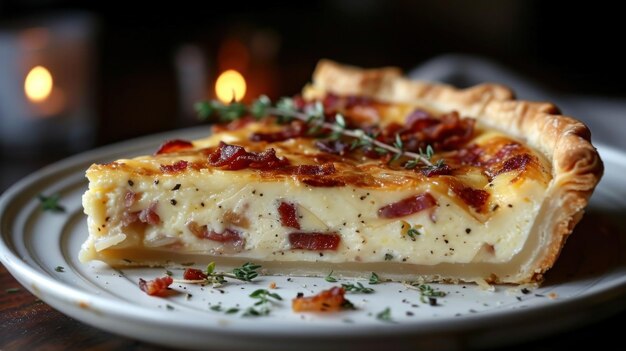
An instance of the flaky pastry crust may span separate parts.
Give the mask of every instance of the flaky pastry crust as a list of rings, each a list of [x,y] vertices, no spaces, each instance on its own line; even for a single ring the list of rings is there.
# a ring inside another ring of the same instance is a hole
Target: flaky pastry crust
[[[520,270],[518,274],[505,277],[492,276],[489,280],[494,283],[531,283],[541,281],[545,272],[553,266],[571,232],[582,216],[589,199],[603,172],[603,164],[596,149],[591,143],[591,132],[583,123],[573,118],[562,115],[554,104],[515,100],[513,92],[506,87],[496,84],[483,84],[465,89],[458,89],[449,85],[412,80],[403,77],[400,70],[396,68],[364,69],[339,64],[329,60],[321,60],[314,73],[312,85],[305,88],[304,96],[330,92],[340,95],[361,95],[388,102],[409,103],[418,102],[441,111],[456,110],[464,116],[473,117],[489,126],[500,130],[522,140],[545,155],[552,165],[552,180],[547,189],[547,195],[529,237],[535,239],[513,260],[519,260]]]

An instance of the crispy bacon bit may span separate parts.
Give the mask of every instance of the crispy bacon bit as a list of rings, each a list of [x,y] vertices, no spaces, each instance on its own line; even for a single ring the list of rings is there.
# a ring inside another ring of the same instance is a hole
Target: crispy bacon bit
[[[281,225],[284,227],[290,227],[296,229],[301,229],[297,216],[295,204],[282,201],[279,206],[278,210],[280,217]]]
[[[438,123],[437,119],[431,117],[428,112],[420,109],[416,109],[406,117],[405,124],[411,128],[411,129],[420,130]]]
[[[288,165],[289,161],[285,158],[278,158],[273,148],[268,149],[260,153],[251,152],[247,152],[243,147],[235,145],[230,145],[220,141],[219,147],[209,154],[209,163],[213,166],[220,167],[227,170],[237,170],[247,168],[266,170]]]
[[[160,165],[160,170],[164,173],[175,173],[180,172],[186,169],[188,165],[188,162],[184,160],[180,160],[171,165]]]
[[[365,96],[357,95],[350,95],[345,98],[345,107],[349,109],[358,106],[368,106],[373,104],[373,100],[370,98]]]
[[[522,145],[516,142],[512,142],[504,145],[500,147],[496,153],[488,161],[484,162],[486,166],[499,163],[509,158],[514,154],[516,154],[523,150]]]
[[[145,224],[156,225],[160,224],[160,218],[156,211],[158,204],[155,200],[155,202],[151,203],[149,207],[143,210],[139,211],[132,212],[128,211],[128,210],[124,212],[122,222],[123,226],[128,226],[136,222],[147,223]],[[127,197],[125,200],[125,206],[127,203]],[[127,195],[128,198],[128,192]]]
[[[139,288],[147,294],[151,296],[160,296],[164,295],[168,288],[173,282],[173,278],[169,276],[164,276],[166,277],[161,277],[157,278],[147,281],[143,279],[139,278]]]
[[[223,232],[219,233],[213,230],[208,230],[206,225],[202,226],[198,225],[195,221],[191,221],[187,224],[187,228],[191,231],[193,235],[200,239],[206,239],[222,243],[228,244],[234,248],[239,249],[243,248],[244,244],[244,239],[238,231],[231,229],[226,228]]]
[[[270,133],[253,133],[250,138],[251,141],[258,141],[275,142],[284,141],[289,139],[302,137],[306,135],[308,128],[306,124],[302,121],[298,120],[294,120],[286,127],[279,131]]]
[[[125,207],[128,208],[132,207],[135,204],[139,197],[139,194],[131,191],[127,191],[125,195],[124,202]]]
[[[348,306],[352,305],[345,297],[345,291],[343,287],[332,287],[331,289],[322,291],[314,296],[309,296],[305,297],[300,295],[292,300],[292,310],[295,312],[333,312],[341,310]]]
[[[433,117],[425,111],[421,110],[416,110],[407,117],[405,126],[393,122],[384,128],[377,139],[388,144],[393,144],[397,135],[402,139],[405,151],[419,152],[419,148],[424,149],[430,144],[435,150],[454,150],[467,143],[473,136],[475,120],[470,118],[461,118],[456,111],[442,115],[438,118]]]
[[[520,169],[522,170],[526,169],[527,165],[533,161],[532,156],[526,153],[522,154],[516,155],[510,158],[503,162],[502,166],[491,175],[494,177],[502,173]]]
[[[406,198],[397,202],[386,205],[382,207],[378,210],[378,216],[382,218],[397,218],[407,216],[421,211],[435,206],[437,203],[433,196],[428,193],[423,193]]]
[[[331,113],[336,112],[336,111],[340,106],[341,100],[339,96],[331,93],[327,93],[322,102],[324,107],[324,109],[327,113]]]
[[[156,212],[157,205],[158,205],[156,201],[151,203],[149,207],[139,212],[138,217],[138,218],[142,223],[146,223],[152,225],[158,225],[160,222],[160,218],[158,214]]]
[[[207,278],[207,274],[206,274],[202,271],[198,269],[192,268],[188,268],[184,271],[183,278],[186,280],[203,280]]]
[[[451,160],[457,161],[460,165],[468,165],[479,166],[481,165],[480,158],[483,155],[484,151],[482,148],[475,144],[470,145],[470,146],[462,148],[455,152]]]
[[[291,245],[291,249],[316,250],[336,250],[339,244],[341,239],[339,234],[335,232],[327,233],[318,233],[316,232],[310,233],[295,232],[288,235],[289,241]]]
[[[345,186],[345,182],[341,181],[342,180],[323,178],[307,178],[302,180],[302,182],[308,185],[315,187],[334,187]]]
[[[482,211],[489,198],[490,194],[486,191],[469,187],[463,187],[453,186],[452,189],[464,202],[478,211]]]
[[[155,155],[170,153],[177,152],[182,150],[189,149],[193,147],[192,143],[186,140],[175,139],[173,140],[169,140],[162,144],[159,149],[155,153]]]

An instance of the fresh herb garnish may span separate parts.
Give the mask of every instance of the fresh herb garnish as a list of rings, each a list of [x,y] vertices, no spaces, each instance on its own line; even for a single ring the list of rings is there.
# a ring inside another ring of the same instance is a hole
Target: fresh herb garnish
[[[246,262],[243,266],[239,268],[235,268],[233,271],[235,278],[244,281],[251,281],[258,276],[258,272],[256,270],[262,267],[260,266],[262,265],[257,265],[252,263]]]
[[[420,293],[420,301],[423,303],[427,303],[433,306],[437,305],[437,298],[446,296],[446,293],[435,289],[431,286],[427,284],[423,284],[416,282],[409,282],[404,285],[410,288],[418,290]]]
[[[371,288],[366,287],[361,283],[359,282],[354,283],[343,283],[342,286],[347,292],[351,292],[369,294],[374,292],[375,290]]]
[[[20,288],[9,288],[5,289],[5,291],[7,294],[11,294],[16,293],[20,291]]]
[[[378,275],[374,272],[372,272],[370,277],[369,280],[369,284],[371,284],[372,285],[381,283],[381,281]]]
[[[234,314],[239,312],[241,310],[238,308],[235,307],[227,309],[224,313],[227,314]]]
[[[404,144],[400,135],[396,134],[394,144],[390,145],[378,140],[375,135],[368,133],[361,129],[348,129],[345,117],[341,114],[335,114],[334,123],[329,123],[324,120],[325,113],[323,104],[318,102],[300,112],[292,98],[282,98],[273,106],[271,100],[266,96],[262,96],[249,106],[236,102],[228,104],[213,100],[196,103],[195,108],[200,119],[207,120],[216,115],[220,122],[229,122],[250,114],[258,119],[274,115],[280,123],[286,123],[294,119],[305,122],[309,128],[307,134],[318,137],[322,137],[319,133],[322,129],[329,130],[331,139],[337,139],[343,136],[353,139],[350,145],[351,151],[357,148],[370,149],[382,155],[391,154],[390,163],[404,157],[409,158],[404,164],[405,169],[412,169],[420,165],[431,170],[443,166],[443,159],[434,164],[431,160],[435,150],[429,145],[424,152],[420,148],[419,153],[404,150]]]
[[[249,295],[252,298],[258,300],[254,305],[246,309],[243,315],[244,316],[256,317],[269,315],[271,311],[271,307],[274,301],[282,301],[282,297],[276,293],[273,293],[265,289],[257,289]]]
[[[233,269],[232,273],[222,272],[218,272],[215,270],[216,266],[215,261],[208,264],[205,273],[197,269],[199,275],[198,279],[194,280],[182,279],[184,280],[175,280],[176,282],[194,284],[210,284],[214,287],[218,287],[227,282],[226,278],[236,279],[242,281],[250,282],[259,275],[257,270],[263,266],[248,262],[237,268]]]
[[[334,283],[338,281],[335,277],[332,276],[333,271],[331,269],[331,271],[325,278],[326,281],[329,282]]]
[[[41,206],[42,210],[46,211],[57,212],[65,212],[65,207],[59,204],[60,196],[59,194],[54,194],[50,196],[46,196],[42,194],[39,194],[38,197],[41,203]]]
[[[65,268],[62,266],[57,266],[56,268],[55,266],[55,271],[58,272],[65,272]]]
[[[391,311],[390,307],[386,307],[384,310],[376,314],[376,318],[379,320],[387,322],[393,322],[392,316],[391,315]]]
[[[419,237],[423,233],[419,230],[423,227],[422,226],[418,224],[411,226],[408,222],[404,221],[401,221],[401,231],[402,235],[405,235],[409,237],[411,241],[416,241],[418,235]]]
[[[390,261],[393,260],[394,256],[392,254],[386,253],[384,257],[385,262],[386,261]]]

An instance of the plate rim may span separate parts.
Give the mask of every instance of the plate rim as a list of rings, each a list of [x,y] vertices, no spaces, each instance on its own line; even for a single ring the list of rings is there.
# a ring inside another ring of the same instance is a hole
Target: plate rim
[[[40,272],[19,257],[7,241],[10,235],[3,232],[9,205],[18,199],[21,193],[64,172],[73,173],[87,163],[93,162],[98,159],[112,157],[123,150],[125,154],[135,152],[155,146],[167,139],[183,135],[208,135],[208,127],[193,127],[145,136],[115,143],[80,153],[56,162],[30,174],[13,185],[0,196],[0,260],[11,274],[28,290],[50,305],[51,297],[69,304],[87,300],[94,310],[105,311],[112,318],[123,318],[127,321],[145,322],[145,318],[160,316],[162,311],[139,307],[126,302],[116,302],[120,307],[111,309],[111,301],[104,297],[98,296],[55,280],[53,276]],[[525,309],[519,309],[512,313],[508,310],[487,311],[473,315],[465,315],[461,318],[439,318],[427,321],[419,320],[389,325],[385,324],[356,324],[351,328],[341,328],[317,325],[313,328],[277,329],[274,323],[254,323],[255,328],[248,328],[252,323],[238,318],[236,325],[222,328],[218,326],[204,326],[198,330],[240,335],[271,337],[310,338],[362,337],[369,331],[374,331],[376,336],[419,335],[434,333],[461,333],[502,324],[502,316],[507,316],[507,323],[514,323],[535,318],[539,315],[568,311],[575,305],[577,309],[590,308],[610,302],[616,302],[618,296],[623,295],[626,291],[626,276],[621,279],[615,279],[602,289],[590,293],[555,301],[548,305],[530,306]],[[626,165],[626,153],[616,148],[601,144],[596,144],[605,163],[612,161],[616,163]],[[198,325],[177,317],[166,322],[154,325],[169,325],[174,321],[181,327],[196,329]],[[71,315],[83,322],[92,325],[86,319]],[[46,294],[40,294],[44,289]]]

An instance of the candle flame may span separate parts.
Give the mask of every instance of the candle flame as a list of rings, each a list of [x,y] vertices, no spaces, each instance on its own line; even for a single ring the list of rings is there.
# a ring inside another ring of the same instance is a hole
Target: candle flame
[[[234,70],[227,70],[220,75],[217,80],[215,86],[215,91],[218,99],[224,103],[229,103],[233,101],[241,101],[245,95],[247,86],[244,77],[238,72]]]
[[[53,86],[53,79],[49,70],[42,66],[36,66],[30,70],[25,79],[24,88],[25,93],[28,99],[34,102],[41,102],[47,99],[51,94]]]

